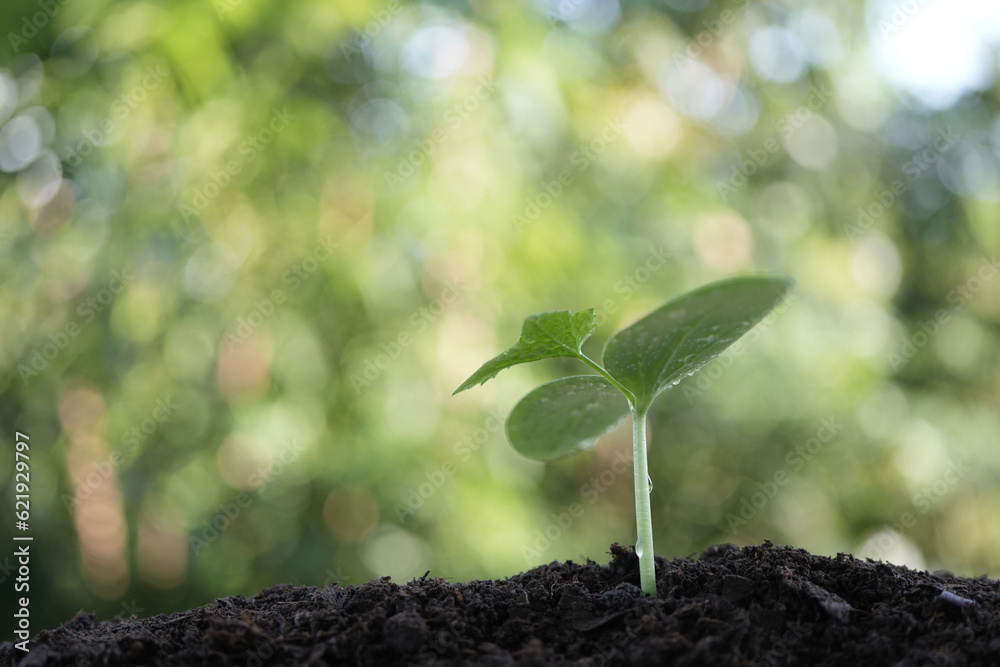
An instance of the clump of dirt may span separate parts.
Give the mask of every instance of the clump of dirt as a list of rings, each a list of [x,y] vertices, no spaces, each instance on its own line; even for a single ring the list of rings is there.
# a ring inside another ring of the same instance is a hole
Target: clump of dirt
[[[998,581],[921,572],[841,554],[831,559],[766,542],[761,546],[716,546],[695,559],[656,560],[659,596],[645,599],[639,589],[638,559],[632,549],[611,545],[611,564],[555,562],[504,580],[455,583],[427,576],[400,586],[383,577],[359,586],[316,588],[279,585],[251,598],[229,597],[190,611],[141,619],[102,621],[82,612],[60,628],[39,633],[26,654],[7,643],[0,646],[0,664],[25,667],[57,665],[176,665],[180,666],[257,665],[484,665],[488,667],[582,665],[993,665],[1000,659]]]

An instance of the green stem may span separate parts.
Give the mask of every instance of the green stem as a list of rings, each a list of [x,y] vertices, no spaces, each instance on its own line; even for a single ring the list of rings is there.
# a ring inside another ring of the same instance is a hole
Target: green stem
[[[633,394],[612,377],[605,369],[585,355],[581,353],[579,357],[582,361],[594,369],[620,391],[625,395],[631,407],[636,404],[636,400]]]
[[[644,594],[656,596],[655,566],[653,545],[648,468],[646,450],[646,414],[649,406],[637,407],[636,397],[616,380],[601,366],[581,353],[579,357],[583,362],[590,366],[626,396],[633,416],[633,461],[637,530],[636,550],[640,563],[640,578],[641,588]]]
[[[636,507],[637,535],[636,550],[639,557],[641,588],[644,594],[656,596],[656,582],[650,502],[650,490],[648,484],[648,471],[646,451],[646,410],[640,412],[633,407],[632,414],[633,419],[634,469],[635,503]]]

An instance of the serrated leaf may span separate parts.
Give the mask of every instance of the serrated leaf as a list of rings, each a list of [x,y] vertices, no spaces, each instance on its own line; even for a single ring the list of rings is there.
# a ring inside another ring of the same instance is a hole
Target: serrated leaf
[[[594,308],[590,308],[574,313],[568,310],[547,312],[529,316],[525,319],[518,343],[484,364],[457,389],[453,395],[493,378],[502,370],[515,365],[547,358],[560,357],[581,357],[581,346],[596,328]]]
[[[600,436],[613,429],[630,411],[628,402],[622,393],[603,377],[594,375],[563,378],[540,386],[525,396],[515,407],[508,418],[506,427],[508,439],[515,450],[528,458],[544,461],[556,459],[588,449],[594,445]]]
[[[635,395],[637,408],[645,409],[660,392],[694,372],[717,356],[751,329],[782,301],[794,284],[791,278],[784,276],[746,276],[712,283],[678,297],[614,336],[605,347],[603,361],[608,373]]]

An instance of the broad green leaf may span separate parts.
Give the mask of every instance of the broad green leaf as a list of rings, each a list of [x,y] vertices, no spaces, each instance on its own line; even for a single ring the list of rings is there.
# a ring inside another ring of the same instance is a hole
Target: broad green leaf
[[[638,409],[645,409],[660,392],[690,375],[717,356],[751,329],[782,301],[795,283],[791,278],[784,276],[746,276],[715,282],[680,296],[614,336],[606,345],[603,357],[605,368],[609,374],[634,394]]]
[[[582,344],[596,328],[594,308],[590,308],[576,313],[567,310],[547,312],[529,316],[524,321],[519,342],[484,364],[457,389],[453,395],[493,378],[502,370],[514,365],[554,357],[580,357]]]
[[[515,407],[508,418],[506,427],[508,439],[515,450],[531,459],[546,461],[563,457],[592,447],[600,436],[614,428],[630,411],[628,402],[622,393],[603,377],[594,375],[563,378],[540,386],[525,396]]]

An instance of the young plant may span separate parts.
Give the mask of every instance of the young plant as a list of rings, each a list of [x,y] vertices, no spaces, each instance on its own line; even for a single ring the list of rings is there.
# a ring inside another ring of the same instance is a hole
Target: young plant
[[[523,397],[507,418],[506,433],[513,448],[528,458],[549,462],[590,448],[630,413],[633,421],[633,459],[637,531],[636,552],[640,561],[641,588],[645,594],[656,595],[650,503],[651,482],[647,470],[646,441],[646,416],[652,402],[661,392],[698,370],[745,334],[782,301],[795,283],[789,276],[743,276],[716,282],[675,298],[611,338],[603,350],[603,367],[583,354],[581,347],[596,327],[594,310],[544,312],[525,318],[519,342],[483,365],[453,393],[458,393],[495,377],[500,371],[514,365],[555,357],[577,358],[598,374],[574,376],[543,384]]]

